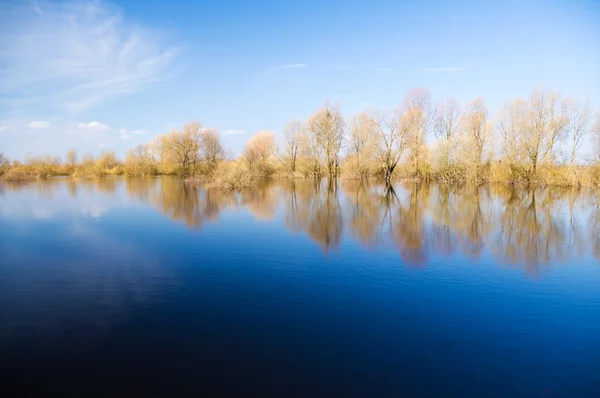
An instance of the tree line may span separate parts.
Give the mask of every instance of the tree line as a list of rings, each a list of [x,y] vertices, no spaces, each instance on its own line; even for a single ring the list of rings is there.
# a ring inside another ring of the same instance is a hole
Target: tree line
[[[248,185],[253,177],[285,176],[302,177],[335,177],[360,178],[379,177],[389,183],[394,177],[451,182],[461,181],[569,185],[598,185],[600,181],[600,110],[594,113],[589,102],[563,97],[558,93],[543,89],[534,89],[527,99],[518,99],[505,104],[496,118],[491,118],[484,99],[476,98],[463,106],[453,97],[435,103],[426,89],[414,89],[407,92],[401,104],[393,110],[369,109],[345,119],[337,104],[326,103],[305,121],[295,120],[288,122],[282,132],[282,145],[278,149],[275,132],[261,131],[250,138],[237,159],[227,153],[217,130],[204,127],[198,122],[188,124],[132,149],[122,162],[111,152],[105,152],[97,158],[87,154],[80,161],[74,150],[68,153],[64,160],[47,156],[29,157],[24,164],[10,162],[0,155],[0,168],[6,177],[43,177],[60,174],[84,177],[111,174],[143,175],[162,174],[179,174],[186,178],[201,178],[227,184],[233,188]],[[588,151],[589,158],[580,157],[584,142],[593,143],[593,151]]]

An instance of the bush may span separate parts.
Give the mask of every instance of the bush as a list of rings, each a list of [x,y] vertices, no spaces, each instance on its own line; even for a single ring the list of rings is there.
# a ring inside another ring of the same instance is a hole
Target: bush
[[[231,191],[244,189],[250,186],[252,181],[251,175],[247,167],[244,166],[242,162],[236,161],[232,162],[222,162],[216,167],[213,173],[211,182],[206,186]]]
[[[36,178],[35,175],[28,171],[24,170],[20,168],[13,168],[4,173],[3,178],[6,181],[14,181],[12,182],[27,181],[33,180]]]

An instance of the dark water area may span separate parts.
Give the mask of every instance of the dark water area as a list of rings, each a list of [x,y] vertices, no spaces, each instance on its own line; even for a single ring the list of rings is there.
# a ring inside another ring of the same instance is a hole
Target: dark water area
[[[230,194],[187,185],[174,178],[114,179],[91,181],[60,180],[20,185],[0,185],[0,396],[152,396],[419,397],[600,397],[600,193],[560,188],[518,189],[505,186],[464,187],[398,184],[391,191],[380,184],[355,181],[266,181],[245,193]]]

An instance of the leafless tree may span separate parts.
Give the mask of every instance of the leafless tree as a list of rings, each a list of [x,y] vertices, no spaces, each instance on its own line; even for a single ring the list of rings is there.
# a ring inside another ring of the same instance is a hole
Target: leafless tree
[[[406,130],[408,134],[408,148],[412,157],[415,174],[420,175],[421,171],[420,165],[425,154],[425,140],[432,123],[431,99],[431,95],[426,89],[413,89],[406,94],[402,107],[401,128]]]
[[[375,111],[372,115],[375,130],[375,134],[378,144],[376,148],[375,155],[383,170],[386,183],[390,183],[391,176],[395,169],[404,151],[408,145],[408,137],[409,131],[400,122],[400,116],[398,111],[391,112]]]
[[[571,137],[571,144],[570,165],[574,164],[577,153],[581,147],[588,132],[588,126],[591,121],[591,110],[589,100],[581,104],[576,100],[568,100],[568,120]]]
[[[329,175],[333,176],[337,175],[339,163],[339,153],[341,149],[344,135],[345,125],[342,115],[337,105],[327,104],[311,116],[308,121],[306,131],[307,135],[312,136],[311,140],[315,141],[321,149],[323,159]]]
[[[218,131],[214,129],[202,129],[200,133],[199,148],[199,160],[206,162],[210,167],[214,167],[219,162],[225,159],[225,150],[220,140],[220,137]]]
[[[490,139],[492,127],[491,126],[487,119],[487,108],[483,99],[479,98],[467,104],[462,116],[462,129],[468,144],[468,148],[473,150],[473,155],[474,159],[477,164],[481,163],[483,151],[486,144]]]
[[[296,165],[299,149],[299,145],[301,137],[303,127],[301,122],[297,120],[292,120],[286,124],[283,134],[284,136],[286,148],[285,149],[286,154],[289,159],[292,172],[296,171]]]
[[[65,158],[66,164],[70,165],[72,166],[76,164],[78,160],[78,156],[75,150],[73,149],[72,149],[68,151],[66,156]]]
[[[455,138],[459,131],[460,127],[461,115],[460,106],[458,100],[454,98],[449,98],[439,103],[436,110],[434,122],[434,132],[436,136],[440,141],[440,146],[441,152],[440,156],[442,166],[449,162]]]
[[[249,140],[244,149],[244,156],[251,168],[258,162],[266,162],[276,153],[276,147],[274,133],[267,131],[263,131],[257,133]]]
[[[375,147],[375,143],[376,123],[372,115],[366,112],[363,112],[356,115],[350,120],[347,139],[347,148],[348,154],[353,155],[356,159],[356,164],[360,173],[361,167],[361,161],[364,158],[369,158],[372,154]]]

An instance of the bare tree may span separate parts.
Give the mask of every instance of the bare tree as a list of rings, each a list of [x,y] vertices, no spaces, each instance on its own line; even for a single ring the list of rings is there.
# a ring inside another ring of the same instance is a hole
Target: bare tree
[[[461,115],[460,106],[458,100],[454,98],[448,98],[448,99],[438,104],[434,121],[434,132],[436,136],[440,141],[440,146],[441,152],[440,156],[442,165],[445,165],[449,163],[452,150],[451,146],[452,146],[456,135],[459,132]]]
[[[389,185],[392,175],[404,151],[408,145],[408,137],[409,131],[400,122],[399,112],[373,112],[372,116],[374,123],[375,130],[375,135],[378,142],[375,155],[383,170],[386,183]]]
[[[72,149],[68,151],[66,156],[65,158],[66,164],[70,165],[72,166],[76,164],[78,160],[78,156],[75,150],[73,149]]]
[[[417,175],[421,174],[420,164],[425,153],[425,144],[426,136],[430,128],[432,120],[431,103],[431,95],[426,89],[413,89],[407,93],[404,99],[402,110],[402,116],[400,122],[402,126],[401,129],[406,129],[408,136],[408,148],[412,156],[414,169]]]
[[[206,162],[208,166],[213,167],[225,158],[225,150],[220,141],[220,137],[218,131],[214,129],[205,129],[200,130],[199,149],[199,160]]]
[[[579,151],[588,132],[587,128],[591,120],[591,110],[589,100],[581,104],[576,100],[570,100],[568,103],[568,118],[569,128],[571,135],[571,145],[570,164],[573,165],[578,151]]]
[[[600,163],[600,108],[596,113],[596,121],[594,125],[592,130],[594,145],[594,155],[595,161]]]
[[[357,166],[360,172],[362,158],[367,158],[371,155],[375,145],[375,137],[376,123],[372,115],[366,112],[362,112],[355,116],[350,120],[347,139],[348,153],[356,157]]]
[[[537,165],[549,155],[551,161],[553,161],[555,145],[564,137],[565,131],[567,124],[562,108],[557,112],[558,98],[557,94],[543,90],[534,90],[531,96],[529,105],[526,116],[521,125],[519,146],[523,151],[525,156],[531,167],[532,175],[537,175]]]
[[[522,161],[522,150],[520,147],[520,141],[521,133],[525,126],[528,111],[525,102],[516,99],[513,103],[506,105],[502,111],[498,125],[498,129],[500,133],[502,150],[503,155],[510,165],[514,165]]]
[[[244,156],[251,168],[258,162],[266,162],[276,153],[276,146],[274,134],[273,132],[265,131],[257,133],[252,137],[249,140],[244,149]]]
[[[487,116],[488,112],[484,100],[480,98],[467,104],[462,116],[462,129],[470,147],[468,148],[473,150],[474,159],[477,164],[481,163],[483,151],[486,144],[490,139],[492,127],[490,123],[488,123]]]
[[[169,157],[179,168],[183,176],[187,177],[195,171],[195,167],[199,160],[199,154],[202,132],[202,128],[199,122],[186,124],[182,131],[173,130],[166,138],[164,144]]]
[[[286,154],[289,159],[292,172],[296,171],[296,165],[299,149],[299,145],[303,128],[302,123],[298,120],[292,120],[286,124],[283,134],[284,136],[286,148],[285,150]]]
[[[314,113],[309,119],[307,123],[307,134],[312,136],[316,141],[322,150],[323,160],[330,176],[336,176],[339,164],[339,153],[341,149],[344,134],[345,124],[338,106],[334,105],[326,104],[323,108]]]
[[[3,166],[8,164],[9,162],[9,160],[5,157],[3,152],[0,152],[0,166]]]

